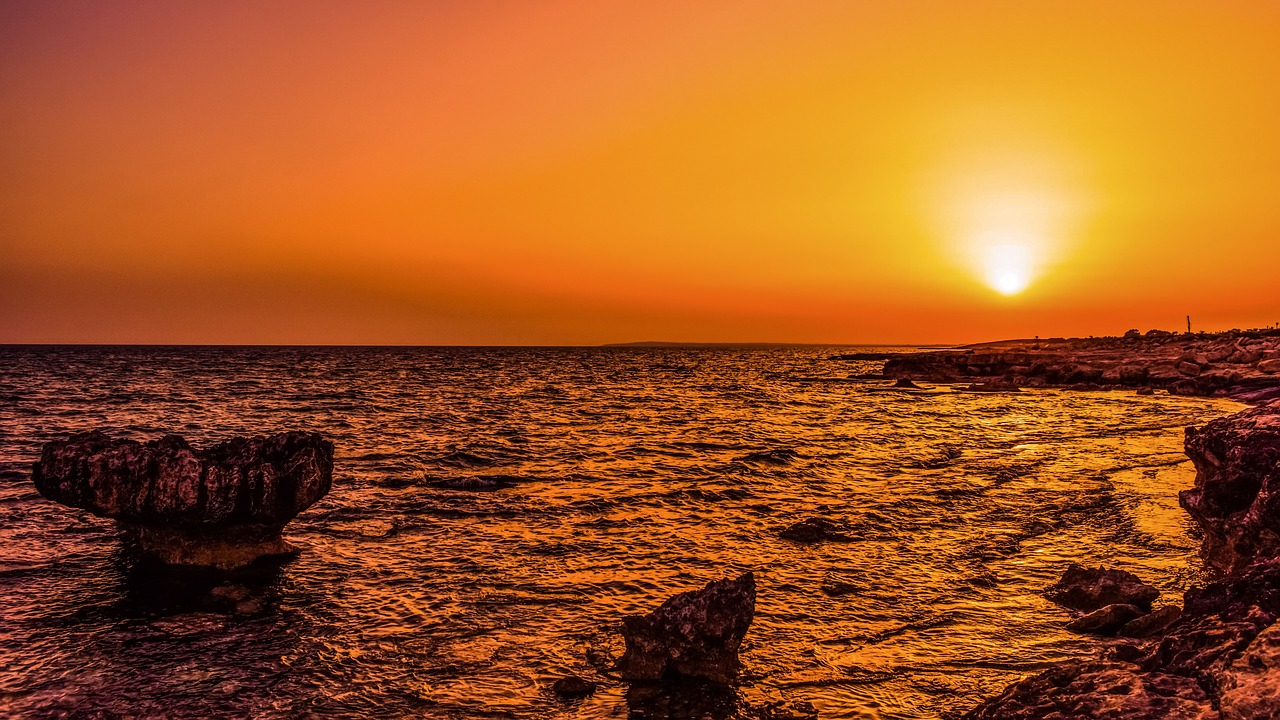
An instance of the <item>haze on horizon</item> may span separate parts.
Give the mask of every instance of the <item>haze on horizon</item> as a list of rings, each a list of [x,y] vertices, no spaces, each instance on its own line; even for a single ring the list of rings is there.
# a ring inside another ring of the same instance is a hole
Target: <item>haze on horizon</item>
[[[86,2],[4,2],[0,14],[0,342],[424,344],[591,344],[648,340],[867,343],[965,342],[1029,336],[1113,334],[1132,328],[1180,329],[1189,313],[1199,330],[1280,323],[1280,43],[1280,3],[1131,2],[594,2]]]

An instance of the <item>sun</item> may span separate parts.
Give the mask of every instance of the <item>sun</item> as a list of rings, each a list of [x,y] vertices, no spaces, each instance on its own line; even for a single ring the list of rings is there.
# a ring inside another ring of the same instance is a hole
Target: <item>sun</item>
[[[1027,288],[1035,277],[1035,259],[1031,244],[1027,242],[1007,241],[998,241],[983,246],[983,278],[990,287],[1002,295],[1010,296],[1018,294]]]

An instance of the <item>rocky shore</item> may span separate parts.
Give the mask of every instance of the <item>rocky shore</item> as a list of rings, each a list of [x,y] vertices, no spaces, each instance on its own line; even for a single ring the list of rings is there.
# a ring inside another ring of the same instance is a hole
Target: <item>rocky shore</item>
[[[1141,334],[1134,330],[1121,337],[1002,341],[942,351],[890,355],[886,360],[883,372],[889,379],[957,383],[974,383],[987,390],[1023,387],[1064,387],[1074,389],[1114,389],[1131,388],[1146,391],[1165,390],[1172,394],[1231,397],[1257,403],[1280,397],[1280,330],[1255,330],[1205,334],[1178,334],[1156,331]]]
[[[1197,470],[1194,487],[1180,493],[1180,503],[1202,530],[1202,554],[1214,581],[1184,593],[1182,612],[1151,637],[1114,640],[1092,659],[1064,663],[1015,684],[962,717],[973,720],[1027,720],[1043,718],[1075,718],[1239,720],[1280,717],[1280,501],[1280,376],[1280,331],[1210,335],[1131,334],[1127,337],[1038,342],[1018,341],[950,351],[898,356],[886,361],[885,374],[892,378],[954,382],[982,382],[1006,386],[1063,386],[1077,388],[1162,388],[1177,394],[1228,396],[1252,402],[1255,407],[1186,431],[1186,451]]]

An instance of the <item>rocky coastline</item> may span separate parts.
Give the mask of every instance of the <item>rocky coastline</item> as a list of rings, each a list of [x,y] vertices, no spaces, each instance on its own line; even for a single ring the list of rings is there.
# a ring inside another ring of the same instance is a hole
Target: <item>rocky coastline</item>
[[[1063,663],[1016,683],[963,716],[967,720],[1030,720],[1034,718],[1076,718],[1238,720],[1280,717],[1280,499],[1280,330],[1261,330],[1198,335],[1132,331],[1123,337],[993,343],[943,351],[898,355],[886,359],[884,376],[897,380],[977,384],[977,390],[1014,390],[1021,387],[1057,387],[1081,390],[1130,388],[1146,394],[1161,390],[1171,394],[1228,397],[1252,404],[1252,408],[1186,431],[1185,450],[1196,469],[1195,486],[1180,493],[1179,502],[1202,531],[1202,556],[1213,581],[1185,591],[1182,612],[1148,638],[1128,637],[1108,643],[1094,658]]]
[[[1050,387],[1086,390],[1133,389],[1150,393],[1160,389],[1177,395],[1229,397],[1256,404],[1280,398],[1280,330],[1253,330],[1206,334],[1178,334],[1156,331],[1141,334],[1134,330],[1121,337],[1016,340],[972,345],[948,350],[886,355],[883,374],[887,379],[952,383],[974,383],[987,390]]]

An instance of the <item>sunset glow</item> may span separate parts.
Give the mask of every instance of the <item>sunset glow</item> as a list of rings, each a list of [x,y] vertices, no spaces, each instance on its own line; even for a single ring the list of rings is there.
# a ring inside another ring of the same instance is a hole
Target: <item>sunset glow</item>
[[[136,1],[105,5],[75,2],[6,3],[0,13],[0,342],[575,344],[642,340],[848,342],[938,342],[1179,327],[1190,313],[1205,330],[1280,322],[1280,208],[1273,199],[1280,182],[1280,5],[1129,3],[808,2],[602,3],[567,0],[525,3],[161,3]]]

